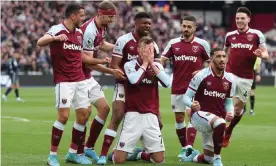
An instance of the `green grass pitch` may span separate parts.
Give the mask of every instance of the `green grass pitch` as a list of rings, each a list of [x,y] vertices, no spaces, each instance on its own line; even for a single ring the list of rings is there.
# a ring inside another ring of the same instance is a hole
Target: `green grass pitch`
[[[46,161],[49,153],[51,128],[56,118],[57,113],[55,107],[55,101],[54,88],[20,88],[20,95],[25,99],[25,103],[16,103],[13,91],[9,96],[7,103],[2,102],[1,107],[1,122],[2,126],[1,139],[1,162],[3,166],[17,166],[46,165]],[[270,87],[257,87],[256,94],[256,116],[251,116],[246,114],[239,125],[235,128],[231,142],[228,148],[222,149],[222,158],[225,166],[276,166],[276,159],[276,88]],[[180,146],[175,131],[174,116],[171,110],[170,101],[170,89],[160,89],[160,106],[162,113],[162,119],[164,126],[162,131],[166,148],[166,163],[163,165],[201,165],[190,163],[180,163],[177,156],[180,151]],[[74,111],[71,111],[70,119],[66,126],[61,142],[58,155],[61,165],[67,165],[64,161],[71,138],[71,131],[74,119]],[[110,104],[113,93],[113,87],[104,91]],[[102,143],[103,130],[96,144],[96,150],[99,154]],[[201,144],[201,137],[199,133],[195,142],[195,148],[202,151]],[[125,164],[123,165],[153,165],[142,161]],[[90,124],[97,111],[93,107],[93,115],[90,119]],[[4,94],[5,87],[2,91]]]

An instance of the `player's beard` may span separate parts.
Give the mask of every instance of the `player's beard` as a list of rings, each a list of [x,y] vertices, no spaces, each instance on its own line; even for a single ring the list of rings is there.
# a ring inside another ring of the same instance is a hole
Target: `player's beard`
[[[221,72],[222,71],[224,71],[225,67],[225,63],[221,62],[218,63],[214,62],[216,69]]]

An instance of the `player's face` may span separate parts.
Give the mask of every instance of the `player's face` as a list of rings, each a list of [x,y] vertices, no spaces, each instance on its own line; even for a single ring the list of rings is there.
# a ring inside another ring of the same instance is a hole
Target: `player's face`
[[[143,36],[147,36],[151,31],[151,26],[152,24],[151,19],[146,18],[142,18],[137,20],[136,21],[135,25],[137,30],[139,34]]]
[[[74,23],[77,28],[81,28],[80,27],[82,24],[85,18],[85,14],[84,9],[80,9],[79,12],[76,13],[72,15],[72,19]]]
[[[194,22],[185,20],[182,22],[182,32],[183,36],[187,38],[194,34],[195,30],[196,30],[196,26]]]
[[[237,13],[236,16],[236,23],[237,29],[242,30],[243,30],[248,27],[248,25],[250,21],[250,17],[247,17],[249,16],[245,13]]]
[[[153,43],[147,44],[143,43],[138,46],[138,50],[137,50],[141,59],[144,59],[144,56],[149,56],[149,58],[153,60],[154,58],[154,54],[150,54],[154,52],[154,45]]]
[[[214,54],[212,60],[216,68],[221,71],[225,69],[225,66],[227,62],[227,57],[225,51],[218,51],[214,52]]]
[[[116,15],[100,15],[101,20],[101,24],[104,26],[108,26],[108,25],[113,23],[115,21],[116,17]]]

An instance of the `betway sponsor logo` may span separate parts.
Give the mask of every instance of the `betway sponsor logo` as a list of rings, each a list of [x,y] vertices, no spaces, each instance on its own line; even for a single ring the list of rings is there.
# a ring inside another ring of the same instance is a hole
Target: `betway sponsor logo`
[[[132,55],[128,54],[128,60],[131,60],[139,58],[138,57],[138,55]]]
[[[64,43],[63,48],[64,49],[74,50],[78,50],[81,51],[82,49],[83,48],[79,45],[74,44],[72,43],[73,44],[68,44]]]
[[[142,83],[147,84],[152,84],[153,82],[153,81],[146,78],[145,77],[142,81]]]
[[[192,56],[185,56],[187,55],[175,56],[174,54],[175,61],[189,61],[196,62],[197,58],[198,57]]]
[[[235,43],[231,43],[231,48],[243,48],[251,50],[253,48],[253,44],[249,44]]]
[[[209,91],[205,89],[204,90],[204,95],[210,96],[213,97],[218,97],[224,99],[225,99],[226,94],[224,93],[220,93],[216,91]]]

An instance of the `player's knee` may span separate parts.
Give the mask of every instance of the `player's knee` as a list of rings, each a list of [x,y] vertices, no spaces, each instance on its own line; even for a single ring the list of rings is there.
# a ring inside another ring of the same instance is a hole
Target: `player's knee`
[[[250,92],[250,96],[254,96],[254,90],[251,90]]]
[[[103,120],[107,120],[105,119],[107,118],[110,111],[110,108],[108,104],[104,105],[101,109],[100,111],[99,109],[99,117],[103,119]]]
[[[64,114],[60,114],[58,117],[58,121],[62,123],[62,124],[66,124],[68,120],[69,116],[69,115]]]
[[[75,111],[77,112],[77,121],[78,123],[83,125],[86,124],[87,120],[88,122],[89,116],[89,111],[88,113],[87,109],[83,110],[79,110]]]
[[[151,157],[150,160],[152,163],[164,163],[165,161],[165,156],[163,155],[157,155],[159,156]]]
[[[127,159],[119,155],[114,154],[116,155],[113,155],[113,163],[116,164],[123,164],[126,160]]]
[[[219,118],[215,120],[212,126],[214,128],[215,128],[220,125],[222,124],[226,124],[226,122],[223,118]]]
[[[92,112],[92,107],[90,105],[87,110],[88,114],[89,118]]]
[[[183,123],[185,119],[185,115],[184,112],[179,112],[181,113],[175,113],[175,119],[177,123]]]

